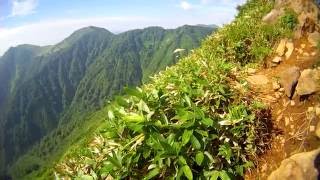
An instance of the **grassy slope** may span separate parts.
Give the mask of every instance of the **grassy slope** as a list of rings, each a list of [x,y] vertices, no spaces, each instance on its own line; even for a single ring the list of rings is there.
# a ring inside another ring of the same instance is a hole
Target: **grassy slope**
[[[279,23],[272,25],[261,24],[261,18],[271,9],[273,4],[266,0],[250,0],[246,5],[240,8],[239,14],[235,21],[221,29],[215,36],[210,36],[200,48],[174,66],[154,77],[152,83],[145,85],[142,89],[128,90],[128,94],[118,98],[105,109],[103,119],[108,116],[104,130],[97,134],[93,141],[88,145],[84,142],[70,150],[62,161],[56,168],[57,176],[88,178],[92,179],[105,177],[109,174],[118,178],[146,176],[144,177],[149,178],[156,176],[160,178],[179,178],[184,176],[190,179],[194,177],[209,178],[215,179],[219,176],[226,179],[243,175],[243,171],[252,166],[253,157],[258,153],[259,135],[264,111],[262,106],[248,97],[245,91],[240,91],[231,84],[242,81],[241,74],[234,71],[235,68],[242,70],[247,66],[262,64],[263,60],[272,50],[272,46],[280,37],[287,36],[291,31],[285,24]]]

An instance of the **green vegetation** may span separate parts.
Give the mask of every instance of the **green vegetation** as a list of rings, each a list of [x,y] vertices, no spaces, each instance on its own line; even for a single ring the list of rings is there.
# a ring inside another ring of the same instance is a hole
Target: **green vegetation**
[[[173,52],[178,48],[182,48],[186,50],[178,55],[185,56],[192,49],[198,46],[203,38],[213,31],[213,28],[187,25],[176,29],[168,30],[158,27],[152,27],[139,30],[133,30],[116,35],[104,29],[95,27],[89,27],[78,30],[69,37],[55,46],[43,47],[28,45],[23,45],[10,49],[0,58],[0,174],[4,174],[4,170],[12,169],[9,174],[15,179],[35,179],[25,177],[28,175],[48,173],[46,171],[71,145],[88,134],[95,128],[94,124],[98,122],[90,118],[91,113],[102,106],[116,94],[121,93],[123,87],[127,86],[132,87],[139,85],[144,81],[148,81],[150,75],[163,69],[168,66],[176,63],[178,59]],[[18,158],[28,152],[24,157]]]
[[[289,29],[293,30],[296,26],[298,23],[297,14],[292,10],[288,9],[285,11],[285,15],[280,19],[281,25],[287,27]]]
[[[266,0],[249,0],[246,5],[239,7],[239,14],[235,21],[223,28],[203,42],[201,47],[172,67],[160,73],[153,78],[152,82],[136,89],[128,88],[125,95],[116,97],[107,107],[105,126],[87,145],[80,144],[69,151],[55,170],[57,178],[61,177],[85,179],[101,179],[111,176],[116,179],[124,179],[128,178],[139,179],[150,179],[154,178],[161,179],[234,179],[242,176],[246,170],[254,166],[255,157],[264,150],[269,139],[265,135],[270,114],[264,105],[250,98],[250,94],[243,88],[238,88],[234,85],[243,82],[242,70],[248,66],[258,66],[271,53],[273,44],[282,37],[290,35],[292,31],[291,20],[284,23],[283,19],[289,19],[287,13],[278,23],[271,25],[262,23],[261,18],[273,8],[273,2]]]

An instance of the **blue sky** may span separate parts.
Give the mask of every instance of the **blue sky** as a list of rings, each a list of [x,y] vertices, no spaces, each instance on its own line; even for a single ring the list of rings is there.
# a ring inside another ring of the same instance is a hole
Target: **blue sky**
[[[19,44],[52,45],[62,40],[76,30],[80,28],[92,25],[102,27],[116,33],[132,29],[150,26],[161,26],[167,28],[174,28],[186,24],[213,24],[222,25],[231,21],[236,13],[235,7],[245,2],[245,0],[0,0],[0,56],[11,46],[15,46]]]

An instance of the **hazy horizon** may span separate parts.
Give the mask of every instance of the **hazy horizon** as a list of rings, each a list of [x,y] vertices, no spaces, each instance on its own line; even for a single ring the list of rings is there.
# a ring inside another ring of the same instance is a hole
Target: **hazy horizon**
[[[245,0],[170,0],[156,1],[130,0],[126,2],[114,0],[105,1],[103,0],[81,1],[72,0],[68,1],[58,0],[54,2],[47,0],[5,0],[0,2],[0,56],[11,47],[23,44],[30,44],[42,46],[53,45],[61,41],[77,30],[84,27],[93,26],[104,28],[114,33],[119,33],[134,29],[140,29],[152,26],[160,26],[164,28],[175,28],[186,24],[190,25],[205,24],[214,24],[220,26],[229,22],[233,19],[236,13],[236,6],[245,2]]]

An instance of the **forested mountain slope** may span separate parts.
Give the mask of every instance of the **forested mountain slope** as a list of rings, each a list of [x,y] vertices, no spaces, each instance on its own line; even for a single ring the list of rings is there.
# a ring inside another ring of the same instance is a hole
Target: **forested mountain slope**
[[[20,156],[28,151],[30,147],[52,132],[50,136],[54,139],[55,135],[60,134],[62,139],[69,135],[71,130],[76,128],[76,116],[85,118],[86,113],[98,108],[114,95],[120,93],[124,86],[136,86],[148,80],[148,76],[170,65],[174,64],[177,60],[176,56],[186,54],[188,50],[198,46],[202,38],[212,32],[212,28],[187,25],[176,29],[168,30],[158,27],[153,27],[125,32],[117,35],[102,28],[92,27],[83,28],[77,31],[57,45],[44,47],[28,45],[23,45],[11,48],[0,58],[0,163],[2,172]],[[172,53],[178,48],[187,49],[183,52],[178,54]],[[73,128],[64,130],[64,126]],[[57,142],[46,142],[52,145]],[[55,151],[50,147],[49,152]]]
[[[101,129],[91,138],[69,149],[55,168],[52,177],[67,179],[203,179],[217,180],[244,179],[246,173],[250,174],[259,164],[259,158],[272,148],[271,144],[280,140],[283,130],[274,125],[278,122],[282,124],[292,123],[289,118],[274,118],[274,114],[279,115],[291,107],[300,108],[293,103],[298,102],[302,104],[309,102],[302,96],[295,96],[292,104],[291,96],[287,97],[281,88],[286,89],[288,84],[291,89],[295,84],[291,80],[297,70],[286,76],[290,83],[274,88],[280,78],[272,73],[288,70],[276,67],[287,67],[293,64],[302,64],[301,68],[308,65],[301,62],[301,55],[311,58],[310,52],[316,51],[312,59],[316,62],[315,54],[319,51],[314,48],[300,52],[298,60],[289,58],[291,54],[298,53],[300,46],[293,45],[293,39],[305,43],[306,33],[316,46],[320,42],[319,28],[309,16],[316,6],[313,0],[278,0],[274,1],[266,0],[249,0],[243,5],[238,7],[239,13],[234,21],[220,29],[204,41],[200,48],[196,49],[188,56],[180,60],[177,64],[154,76],[151,82],[139,87],[126,89],[126,93],[112,101],[101,110],[93,114],[92,119],[100,119],[100,123],[93,126]],[[283,163],[284,167],[279,170],[283,176],[274,175],[274,179],[283,179],[298,178],[304,175],[305,179],[309,179],[310,172],[317,175],[318,149],[315,162],[307,156],[303,162],[301,156],[294,161],[290,159]],[[275,165],[271,161],[261,168],[260,174],[253,174],[252,180],[266,176],[266,167]],[[294,143],[304,136],[298,131],[295,135],[291,130],[291,136],[286,141],[294,139]],[[280,111],[274,108],[275,103],[283,104],[284,109]],[[307,108],[304,104],[304,112],[291,114],[295,116],[304,115]],[[302,147],[306,139],[300,139],[297,150]],[[284,155],[287,147],[283,142],[280,149]],[[304,127],[285,125],[287,130]],[[315,82],[312,77],[307,80],[319,86],[319,81]],[[316,22],[318,22],[319,12],[314,10]],[[313,104],[310,110],[316,115],[317,111]],[[305,171],[306,163],[313,168]],[[294,172],[299,176],[291,176],[287,172]],[[296,167],[297,162],[302,165],[296,169],[290,167]],[[310,48],[309,41],[303,48]],[[309,64],[310,68],[320,64]],[[308,72],[314,72],[319,70],[312,69]],[[286,45],[281,45],[283,38]],[[264,94],[264,90],[268,90],[268,94]],[[297,34],[301,36],[302,39],[297,38]],[[279,61],[273,61],[276,56]],[[280,48],[281,55],[277,55]],[[305,131],[309,129],[309,123]],[[303,120],[306,125],[308,121]]]

